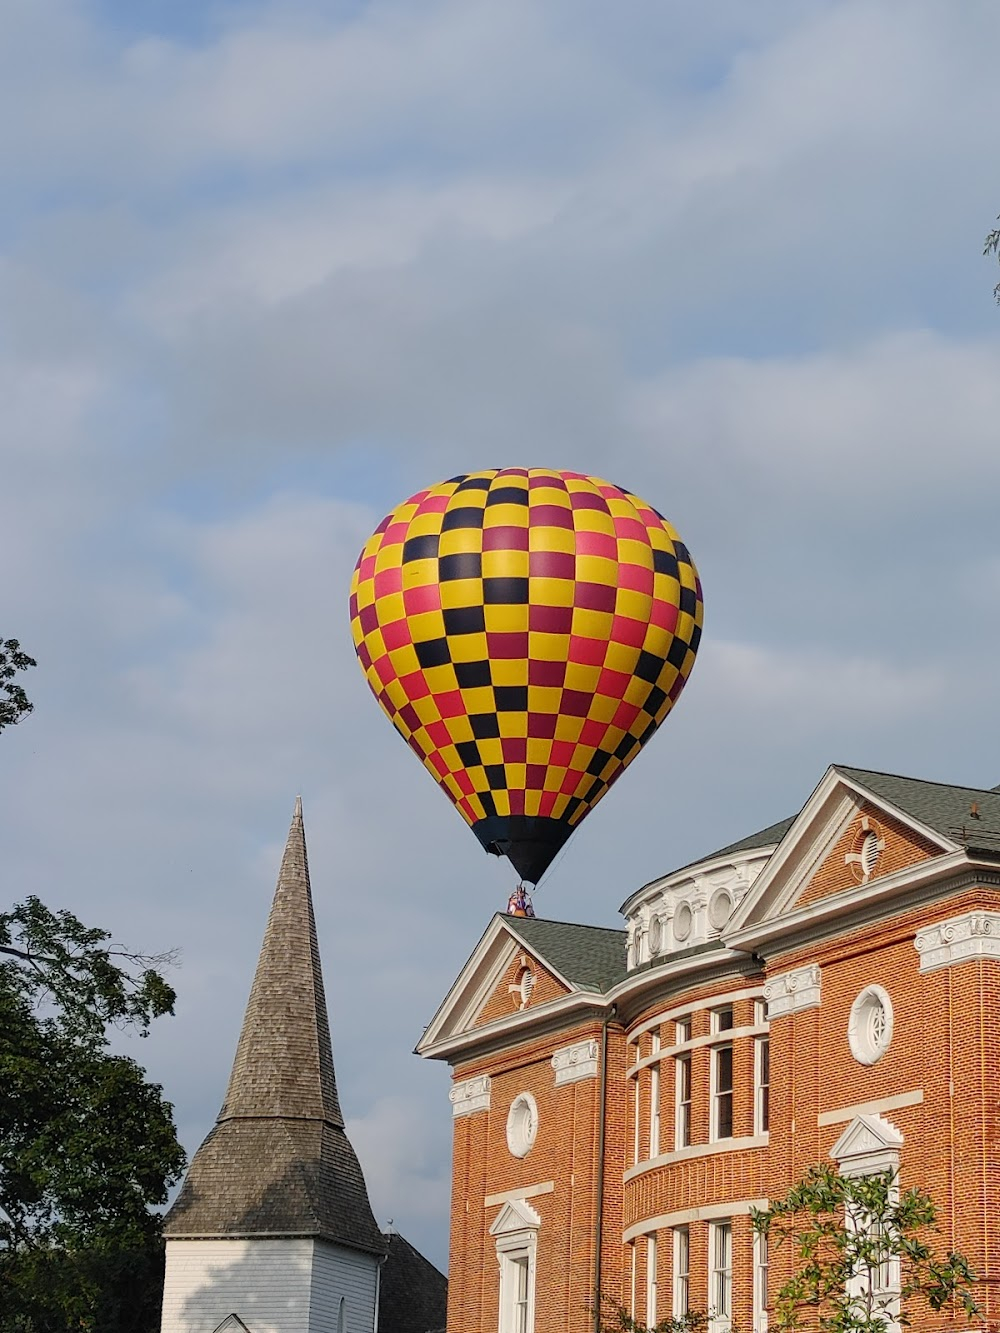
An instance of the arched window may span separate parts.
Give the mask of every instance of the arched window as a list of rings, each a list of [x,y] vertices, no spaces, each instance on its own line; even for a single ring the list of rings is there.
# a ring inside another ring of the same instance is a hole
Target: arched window
[[[346,1297],[341,1297],[339,1304],[337,1326],[337,1333],[347,1333]]]

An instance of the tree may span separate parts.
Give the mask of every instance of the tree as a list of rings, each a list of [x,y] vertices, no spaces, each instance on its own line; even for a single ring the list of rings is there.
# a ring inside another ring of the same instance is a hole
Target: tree
[[[652,1325],[637,1320],[617,1301],[606,1295],[601,1298],[600,1333],[701,1333],[708,1328],[708,1316],[702,1312],[691,1312],[682,1316],[670,1316]],[[733,1333],[737,1333],[734,1327]]]
[[[109,1052],[109,1028],[132,1028],[145,1035],[153,1018],[172,1012],[174,993],[155,967],[165,962],[113,946],[106,931],[87,927],[68,911],[52,912],[33,896],[0,916],[0,1292],[0,1333],[64,1333],[68,1328],[104,1333],[151,1333],[157,1326],[162,1264],[160,1220],[150,1207],[163,1203],[185,1164],[168,1105],[135,1060]]]
[[[17,723],[33,709],[33,705],[28,699],[24,690],[14,679],[17,673],[37,665],[36,661],[22,651],[18,639],[4,640],[0,637],[0,730]]]
[[[775,1329],[797,1329],[806,1326],[832,1333],[883,1333],[913,1324],[911,1308],[923,1305],[934,1311],[960,1311],[970,1319],[979,1313],[969,1287],[976,1279],[965,1258],[955,1251],[938,1258],[928,1239],[935,1233],[936,1210],[930,1196],[916,1188],[900,1194],[895,1171],[889,1170],[867,1176],[845,1177],[826,1164],[812,1166],[802,1180],[769,1209],[753,1211],[753,1227],[775,1248],[788,1243],[793,1247],[798,1270],[777,1292]]]
[[[1000,229],[995,228],[988,233],[985,239],[983,254],[985,256],[994,255],[1000,262]],[[1000,282],[994,288],[994,297],[997,303],[1000,304]],[[1000,217],[996,220],[1000,222]]]

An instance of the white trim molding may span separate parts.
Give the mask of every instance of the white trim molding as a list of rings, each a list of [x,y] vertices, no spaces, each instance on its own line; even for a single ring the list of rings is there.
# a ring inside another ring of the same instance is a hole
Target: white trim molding
[[[873,984],[864,988],[855,999],[851,1008],[848,1027],[848,1043],[853,1056],[860,1063],[867,1066],[873,1065],[885,1054],[891,1043],[894,1027],[894,1016],[891,998],[886,990],[879,985]]]
[[[972,959],[985,958],[1000,959],[1000,913],[985,911],[974,911],[935,924],[918,932],[915,939],[915,948],[920,956],[919,971],[925,973]]]
[[[924,1093],[922,1089],[912,1091],[881,1099],[870,1101],[819,1113],[817,1117],[817,1126],[822,1127],[849,1121],[860,1115],[880,1115],[885,1112],[906,1108],[922,1104],[924,1100]]]
[[[484,1201],[484,1208],[531,1198],[554,1192],[555,1188],[554,1181],[540,1182],[535,1185],[523,1187],[485,1196]]]
[[[768,979],[764,987],[764,995],[767,1002],[768,1021],[821,1005],[821,970],[819,964],[810,964]]]
[[[704,1220],[727,1219],[738,1216],[748,1215],[754,1210],[762,1211],[768,1207],[768,1200],[763,1198],[715,1204],[708,1204],[643,1219],[627,1228],[623,1233],[622,1243],[626,1244],[642,1235]]]
[[[558,1050],[552,1055],[551,1064],[555,1072],[555,1087],[598,1076],[599,1046],[597,1039],[591,1039]]]
[[[477,1112],[490,1109],[491,1079],[487,1074],[453,1084],[449,1092],[449,1098],[452,1104],[452,1113],[454,1118],[470,1115]]]
[[[849,1177],[869,1175],[888,1170],[898,1172],[904,1136],[891,1122],[878,1115],[861,1114],[854,1118],[843,1132],[828,1153],[837,1163],[842,1175]]]
[[[693,1144],[661,1154],[653,1158],[644,1160],[626,1170],[623,1175],[623,1181],[626,1182],[650,1171],[682,1161],[713,1155],[751,1149],[768,1147],[769,1141],[769,1133],[762,1133],[757,1135],[716,1140],[706,1143]]]
[[[535,1333],[535,1286],[538,1233],[541,1223],[540,1215],[524,1200],[514,1200],[505,1204],[489,1229],[489,1234],[495,1239],[496,1253],[500,1271],[499,1333]]]

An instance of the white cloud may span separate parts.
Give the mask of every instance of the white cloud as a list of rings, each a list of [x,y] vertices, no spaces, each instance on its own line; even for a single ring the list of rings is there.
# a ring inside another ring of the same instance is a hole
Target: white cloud
[[[1000,207],[989,179],[999,12],[981,0],[960,7],[878,0],[722,0],[710,6],[578,3],[369,3],[356,11],[282,2],[225,6],[200,39],[123,36],[68,0],[0,1],[0,161],[10,202],[0,232],[0,386],[6,401],[0,510],[6,566],[4,626],[41,659],[29,686],[38,712],[0,744],[6,878],[142,945],[183,948],[178,1016],[142,1046],[195,1148],[222,1097],[295,791],[303,791],[341,1092],[380,1213],[443,1261],[447,1205],[447,1071],[417,1062],[409,1051],[512,880],[488,858],[382,717],[353,661],[346,621],[346,583],[366,531],[411,489],[474,463],[517,461],[592,468],[634,486],[675,520],[706,577],[705,650],[675,715],[574,840],[537,902],[546,915],[605,921],[635,884],[793,811],[832,759],[967,781],[995,781],[996,709],[985,673],[995,657],[996,325],[979,239]]]
[[[1000,419],[1000,380],[996,373],[998,338],[954,339],[928,330],[887,336],[847,349],[775,358],[706,358],[673,370],[635,394],[633,420],[653,450],[661,440],[682,439],[692,452],[756,475],[767,488],[784,495],[810,494],[843,505],[872,522],[892,517],[916,495],[926,497],[965,489],[965,476],[973,474],[982,481],[1000,469],[1000,454],[995,445],[996,422]]]
[[[926,709],[944,705],[949,685],[942,667],[911,664],[896,666],[846,645],[842,651],[769,648],[762,645],[714,641],[698,664],[713,694],[726,700],[726,710],[737,717],[756,712],[770,716],[781,716],[786,727],[801,735],[811,733],[826,737],[847,727],[859,730],[876,723],[882,727],[919,721]],[[870,633],[865,604],[859,600],[856,624],[844,627],[848,636],[864,642]]]

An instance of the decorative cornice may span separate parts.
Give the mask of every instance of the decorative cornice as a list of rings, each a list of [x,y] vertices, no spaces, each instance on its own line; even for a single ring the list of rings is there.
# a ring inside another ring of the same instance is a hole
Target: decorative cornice
[[[482,1075],[460,1082],[454,1083],[449,1092],[449,1098],[452,1104],[453,1117],[457,1118],[473,1114],[490,1108],[491,1078],[487,1075]]]
[[[1000,887],[1000,876],[995,865],[990,867],[961,850],[907,866],[888,874],[797,907],[784,909],[750,925],[740,925],[736,919],[722,935],[729,948],[767,954],[781,942],[781,948],[801,947],[827,939],[843,929],[845,919],[855,928],[954,894],[967,887]]]
[[[819,1006],[821,1001],[821,970],[818,964],[811,964],[768,979],[764,986],[769,1021],[810,1008]]]
[[[555,1085],[559,1086],[585,1079],[597,1077],[599,1048],[597,1039],[591,1039],[557,1050],[552,1057],[551,1064],[555,1072]]]
[[[915,939],[915,947],[920,956],[919,971],[925,973],[972,959],[983,958],[1000,959],[1000,913],[985,911],[973,911],[936,924],[918,932]]]

